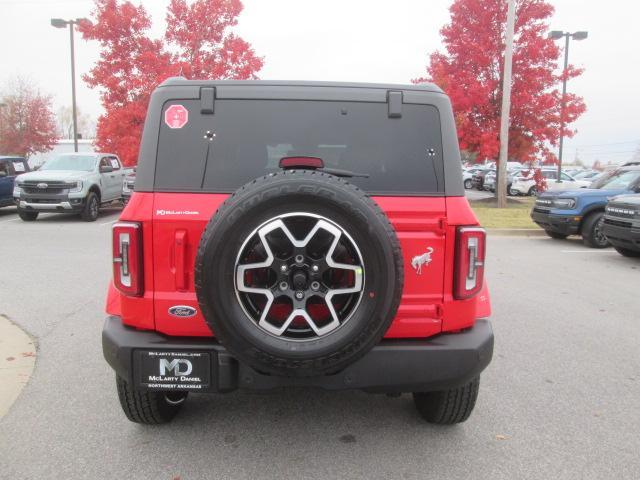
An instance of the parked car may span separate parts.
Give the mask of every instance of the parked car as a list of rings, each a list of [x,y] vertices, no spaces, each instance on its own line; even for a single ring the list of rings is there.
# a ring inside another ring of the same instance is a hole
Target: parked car
[[[573,190],[583,188],[588,188],[592,183],[588,180],[577,180],[570,176],[564,172],[561,173],[561,183],[557,179],[557,169],[547,167],[540,169],[542,175],[546,181],[546,191],[560,191]],[[538,191],[534,177],[534,169],[522,170],[520,175],[515,176],[512,183],[511,191],[517,195],[537,195]]]
[[[123,181],[122,188],[122,204],[127,205],[131,196],[131,195],[134,190],[136,174],[135,169],[133,169],[126,174]]]
[[[606,207],[602,227],[602,231],[606,238],[621,255],[629,257],[640,257],[640,194],[616,196],[609,201]]]
[[[463,170],[463,180],[464,188],[467,189],[471,189],[473,186],[473,175],[482,170],[484,169],[481,167],[474,167]]]
[[[70,153],[59,155],[45,162],[38,171],[22,174],[17,178],[13,193],[14,200],[17,205],[20,218],[25,221],[35,221],[40,212],[77,212],[84,221],[96,221],[101,206],[121,199],[123,178],[125,174],[120,161],[116,155],[105,153]]]
[[[0,207],[14,206],[13,195],[14,185],[16,177],[19,175],[30,171],[28,163],[25,158],[17,156],[0,156]]]
[[[485,168],[475,173],[472,177],[472,184],[475,189],[482,191],[484,190],[484,180],[487,174],[497,171],[493,168]]]
[[[525,167],[518,167],[518,168],[507,170],[507,195],[514,195],[511,189],[514,178],[520,174]],[[496,188],[496,178],[497,172],[493,172],[489,172],[486,176],[485,175],[483,188],[488,191],[495,192]]]
[[[507,164],[507,169],[513,169],[526,167],[521,162],[515,161],[508,161]],[[484,164],[484,168],[487,168],[495,170],[496,168],[496,162],[494,161],[490,161],[492,162],[487,162]]]
[[[453,112],[448,97],[435,85],[385,85],[315,82],[209,81],[169,79],[156,89],[150,100],[136,175],[136,190],[120,221],[113,226],[113,282],[109,289],[103,339],[103,355],[115,371],[118,396],[125,415],[134,422],[151,424],[169,421],[184,404],[189,392],[208,393],[302,385],[333,390],[356,389],[384,393],[412,392],[417,410],[429,423],[450,424],[465,421],[473,410],[479,387],[479,375],[492,358],[493,334],[486,318],[491,311],[484,277],[485,237],[465,197]]]
[[[532,210],[531,215],[534,222],[544,229],[548,236],[557,239],[563,239],[570,235],[581,235],[586,246],[594,248],[603,248],[608,246],[609,242],[603,232],[602,227],[605,207],[609,198],[618,195],[640,192],[640,166],[619,168],[599,189],[583,189],[572,191],[559,191],[545,192],[539,195]]]
[[[578,177],[576,176],[582,173],[587,172],[587,170],[583,168],[566,168],[568,169],[563,169],[563,171],[573,178],[574,178]]]
[[[593,182],[593,181],[597,176],[601,174],[602,173],[596,170],[585,170],[573,176],[575,180],[582,180],[589,181]]]

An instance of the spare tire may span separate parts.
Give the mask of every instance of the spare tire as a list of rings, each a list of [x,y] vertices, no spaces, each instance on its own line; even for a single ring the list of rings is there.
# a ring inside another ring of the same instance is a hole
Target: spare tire
[[[341,178],[314,170],[288,170],[256,179],[237,190],[211,218],[201,238],[195,264],[195,285],[200,308],[208,325],[216,337],[236,358],[261,372],[286,376],[311,376],[337,372],[366,354],[383,336],[396,314],[403,288],[403,262],[398,239],[388,219],[375,202],[359,189]]]

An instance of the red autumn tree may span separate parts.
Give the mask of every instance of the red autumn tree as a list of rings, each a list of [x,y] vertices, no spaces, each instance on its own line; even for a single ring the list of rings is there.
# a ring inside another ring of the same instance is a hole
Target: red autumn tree
[[[150,39],[151,19],[142,5],[136,6],[129,1],[111,0],[95,0],[95,8],[92,14],[92,21],[84,22],[78,26],[85,39],[99,41],[101,49],[100,59],[84,79],[92,88],[101,88],[101,99],[105,112],[97,121],[96,144],[98,149],[117,153],[128,166],[136,163],[141,135],[150,95],[156,86],[168,77],[179,75],[189,78],[208,79],[254,79],[263,65],[263,59],[257,56],[249,44],[234,34],[232,30],[242,9],[241,0],[197,0],[189,4],[184,0],[171,0],[166,14],[167,28],[162,39]]]
[[[461,148],[477,154],[477,160],[497,159],[499,152],[499,136],[502,95],[502,78],[505,42],[507,3],[503,0],[455,0],[450,8],[451,22],[440,29],[446,53],[436,52],[431,54],[427,78],[418,78],[415,82],[432,81],[439,85],[451,98],[456,120]],[[548,21],[555,9],[545,0],[516,0],[516,15],[513,60],[513,71],[509,142],[509,158],[525,162],[540,159],[548,163],[557,161],[551,148],[558,144],[561,127],[561,73],[557,73],[560,50],[553,40],[547,38]],[[569,127],[586,109],[581,97],[567,93],[566,99],[564,135],[570,138],[575,132]],[[569,66],[567,78],[573,78],[581,74],[582,70]]]
[[[0,154],[14,154],[28,157],[35,153],[50,151],[57,141],[55,117],[52,108],[51,96],[43,94],[33,85],[23,78],[17,78],[7,83],[0,95]]]

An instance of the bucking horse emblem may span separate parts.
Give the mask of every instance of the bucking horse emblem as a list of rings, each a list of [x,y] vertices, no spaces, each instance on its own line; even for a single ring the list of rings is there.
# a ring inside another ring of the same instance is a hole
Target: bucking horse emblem
[[[411,261],[411,266],[415,269],[417,274],[422,274],[422,266],[429,265],[432,260],[431,255],[434,250],[432,247],[428,247],[426,252],[422,254],[414,256]]]

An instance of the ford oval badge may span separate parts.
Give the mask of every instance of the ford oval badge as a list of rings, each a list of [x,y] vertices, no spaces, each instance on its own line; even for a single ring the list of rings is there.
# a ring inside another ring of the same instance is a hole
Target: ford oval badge
[[[178,306],[173,306],[169,308],[168,313],[173,316],[178,317],[184,318],[191,317],[197,314],[197,310],[190,306],[180,305],[176,305]]]

